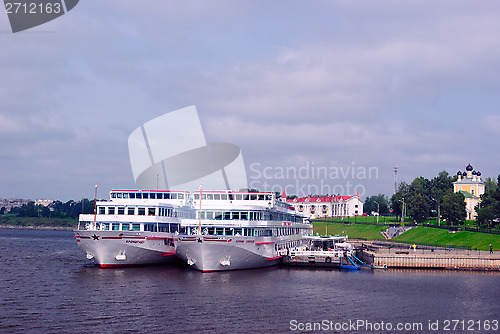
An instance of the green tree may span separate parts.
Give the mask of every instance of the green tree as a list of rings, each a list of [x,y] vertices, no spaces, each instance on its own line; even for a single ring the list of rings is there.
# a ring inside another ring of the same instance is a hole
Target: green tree
[[[363,209],[364,213],[369,214],[373,212],[379,212],[380,215],[385,215],[389,213],[389,206],[387,197],[383,194],[380,194],[376,195],[367,197],[363,205]]]
[[[391,206],[394,215],[399,217],[402,215],[403,207],[403,198],[406,203],[404,204],[406,205],[408,197],[409,197],[409,186],[406,182],[402,182],[400,183],[399,183],[397,192],[391,196],[390,203],[391,201]]]
[[[447,220],[447,223],[453,226],[453,222],[458,224],[462,221],[466,219],[466,207],[465,198],[462,193],[455,193],[450,189],[444,194],[443,199],[443,203],[441,209],[441,213],[443,218]]]
[[[408,213],[416,222],[420,223],[427,220],[429,216],[430,210],[430,206],[428,198],[424,194],[420,193],[417,193],[410,197],[408,205]]]
[[[495,190],[498,186],[496,182],[490,177],[487,177],[484,182],[485,184],[485,194],[488,193],[495,191]]]
[[[481,200],[480,204],[475,207],[475,209],[478,215],[477,218],[477,222],[481,225],[485,225],[490,228],[494,226],[496,221],[500,216],[500,186],[494,184],[490,184],[489,188],[486,188],[485,193],[481,196]],[[500,174],[498,179],[500,182]]]

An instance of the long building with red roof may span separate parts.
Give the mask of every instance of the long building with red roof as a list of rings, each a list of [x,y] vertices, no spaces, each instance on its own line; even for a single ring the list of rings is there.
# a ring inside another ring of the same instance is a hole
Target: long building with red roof
[[[313,219],[317,218],[332,217],[340,217],[357,216],[363,214],[363,203],[360,198],[359,194],[351,196],[312,196],[289,199],[286,200],[288,204],[292,205],[297,213]]]

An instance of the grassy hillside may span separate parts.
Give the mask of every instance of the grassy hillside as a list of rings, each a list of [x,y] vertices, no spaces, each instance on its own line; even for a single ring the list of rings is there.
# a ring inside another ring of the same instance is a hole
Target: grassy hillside
[[[441,245],[467,246],[473,249],[488,250],[490,242],[495,250],[500,250],[500,235],[463,231],[449,234],[448,230],[425,227],[420,227],[412,229],[390,241],[431,245]],[[313,232],[322,235],[347,235],[351,238],[361,238],[371,240],[386,240],[380,233],[381,231],[387,229],[387,226],[355,224],[345,225],[341,223],[327,223],[328,230],[326,230],[326,224],[324,220],[323,221],[313,221]]]
[[[0,225],[5,225],[18,227],[23,228],[76,228],[78,223],[77,219],[50,218],[36,217],[18,217],[14,216],[0,215]]]
[[[387,228],[383,226],[373,225],[365,225],[357,224],[345,225],[341,223],[332,223],[328,222],[326,225],[325,221],[314,221],[313,224],[313,230],[314,234],[327,235],[347,235],[351,238],[361,238],[371,240],[386,240],[381,234],[381,230]],[[328,229],[329,230],[325,229],[327,224]]]
[[[488,250],[490,242],[495,250],[500,249],[500,235],[496,235],[483,233],[463,231],[453,233],[449,233],[448,230],[438,229],[426,227],[417,227],[419,228],[412,229],[393,239],[393,241],[421,244],[434,244],[445,245],[468,246],[473,249]]]

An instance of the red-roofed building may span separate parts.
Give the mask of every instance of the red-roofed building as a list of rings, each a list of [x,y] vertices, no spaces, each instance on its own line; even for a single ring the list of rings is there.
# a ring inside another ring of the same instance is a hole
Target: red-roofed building
[[[362,215],[363,213],[363,203],[360,198],[359,194],[351,196],[327,196],[315,197],[311,196],[291,199],[287,199],[287,203],[291,205],[295,208],[296,213],[312,219],[328,217],[342,217]]]

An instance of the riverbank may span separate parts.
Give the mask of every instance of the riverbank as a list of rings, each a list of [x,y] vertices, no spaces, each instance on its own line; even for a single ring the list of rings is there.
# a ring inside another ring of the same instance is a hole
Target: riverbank
[[[445,229],[437,229],[423,226],[419,226],[408,231],[390,240],[391,242],[426,245],[429,246],[446,246],[451,245],[452,247],[467,248],[475,250],[489,251],[490,243],[495,251],[500,250],[500,235],[466,231],[454,231],[451,233]],[[315,221],[313,224],[313,232],[322,235],[348,235],[350,239],[361,239],[373,241],[387,241],[381,232],[385,231],[390,226],[357,224],[348,224],[327,222],[327,224],[323,221]]]
[[[390,243],[376,242],[365,242],[357,250],[357,254],[360,259],[366,263],[377,266],[383,266],[389,268],[437,269],[479,271],[500,271],[500,254],[497,252],[490,253],[489,251],[471,250],[462,250],[425,247],[399,244],[395,245]]]
[[[11,228],[22,229],[33,229],[56,230],[71,230],[75,229],[78,225],[78,219],[58,218],[32,217],[23,217],[9,216],[3,215],[5,216],[0,216],[0,228],[6,228],[13,229]]]

